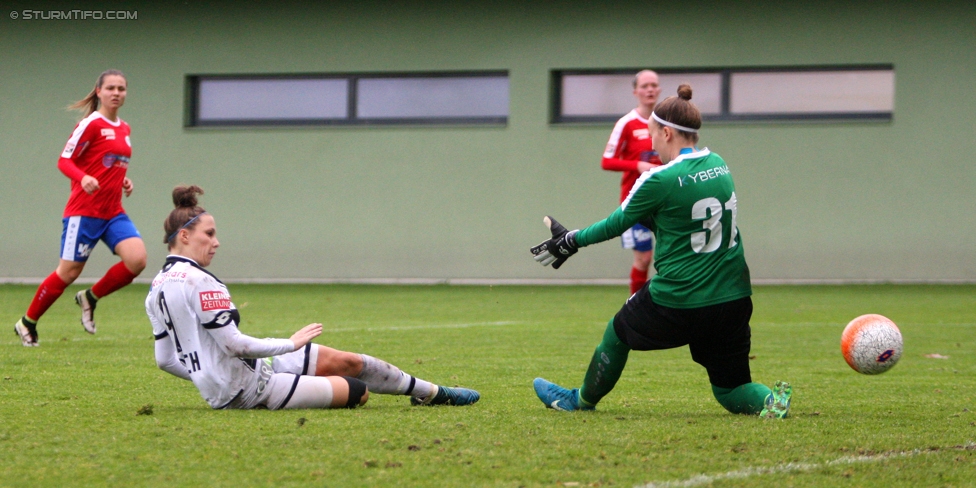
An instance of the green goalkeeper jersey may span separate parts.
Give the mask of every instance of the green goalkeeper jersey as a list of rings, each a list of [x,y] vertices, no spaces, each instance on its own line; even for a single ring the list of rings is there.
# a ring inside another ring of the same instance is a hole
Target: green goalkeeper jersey
[[[750,274],[744,257],[743,244],[736,225],[736,196],[732,176],[724,160],[707,149],[697,151],[685,150],[671,162],[643,173],[622,205],[606,218],[578,232],[575,237],[577,244],[581,247],[615,238],[638,222],[651,229],[656,237],[654,263],[656,274],[651,281],[649,290],[655,303],[674,308],[696,308],[722,303],[751,295]]]

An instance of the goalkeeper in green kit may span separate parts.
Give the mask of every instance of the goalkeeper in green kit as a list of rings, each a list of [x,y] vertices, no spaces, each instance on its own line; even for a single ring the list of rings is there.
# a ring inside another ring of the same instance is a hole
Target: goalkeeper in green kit
[[[649,125],[653,146],[666,164],[643,173],[624,202],[609,217],[581,230],[569,231],[549,216],[544,219],[553,237],[530,249],[536,261],[558,268],[580,248],[612,239],[639,222],[654,231],[656,275],[624,305],[608,325],[600,345],[596,348],[580,388],[567,389],[538,377],[534,382],[535,391],[546,407],[565,411],[592,410],[613,388],[622,373],[631,350],[659,350],[689,345],[692,359],[706,369],[714,396],[728,412],[780,419],[788,415],[792,390],[788,382],[777,382],[772,389],[752,381],[748,356],[751,345],[750,321],[752,309],[750,277],[736,223],[736,194],[731,172],[722,158],[706,149],[696,149],[701,121],[700,111],[690,102],[692,91],[689,85],[680,85],[677,97],[670,97],[655,106]]]

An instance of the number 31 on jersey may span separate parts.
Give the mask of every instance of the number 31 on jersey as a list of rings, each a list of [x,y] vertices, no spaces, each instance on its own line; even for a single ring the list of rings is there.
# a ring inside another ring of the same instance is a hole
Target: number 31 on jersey
[[[737,235],[736,217],[737,213],[735,192],[733,192],[729,200],[723,204],[718,198],[711,197],[700,200],[693,205],[691,218],[695,221],[702,221],[703,231],[693,233],[690,238],[692,248],[695,253],[710,253],[719,249],[723,236],[723,228],[721,220],[725,211],[731,212],[731,226],[730,241],[727,248],[731,249],[737,245],[736,239]]]

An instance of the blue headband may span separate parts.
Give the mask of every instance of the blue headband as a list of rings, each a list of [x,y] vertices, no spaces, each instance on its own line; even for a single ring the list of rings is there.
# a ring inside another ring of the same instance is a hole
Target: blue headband
[[[168,237],[167,242],[172,242],[175,237],[179,232],[181,230],[185,229],[201,216],[208,212],[205,211],[192,218]]]

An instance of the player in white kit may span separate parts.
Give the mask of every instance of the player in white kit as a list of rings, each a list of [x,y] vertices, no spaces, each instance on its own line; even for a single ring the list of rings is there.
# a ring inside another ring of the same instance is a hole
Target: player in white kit
[[[154,330],[156,363],[161,369],[175,376],[192,381],[211,408],[268,409],[355,407],[366,403],[369,393],[409,395],[413,405],[466,405],[476,403],[481,396],[474,390],[436,385],[405,373],[395,366],[367,355],[347,352],[311,343],[322,331],[322,324],[315,323],[302,328],[289,339],[258,339],[239,332],[240,315],[225,285],[206,269],[219,246],[214,218],[197,204],[196,195],[204,193],[198,186],[180,186],[173,190],[174,209],[164,223],[169,254],[162,269],[153,280],[146,302],[146,310]]]

